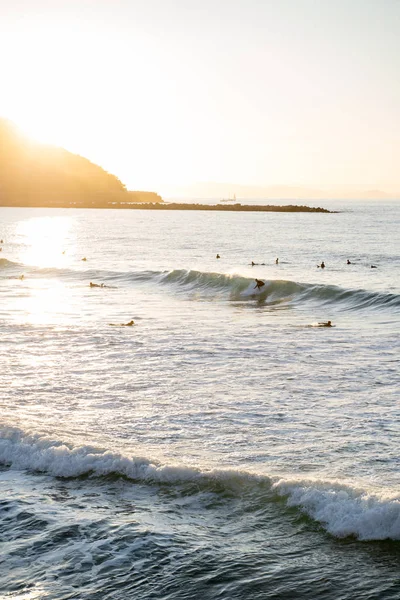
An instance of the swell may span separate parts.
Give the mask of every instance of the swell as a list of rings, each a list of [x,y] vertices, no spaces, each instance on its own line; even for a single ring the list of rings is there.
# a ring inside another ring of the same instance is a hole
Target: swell
[[[76,446],[38,434],[30,434],[19,429],[2,426],[0,430],[0,464],[19,470],[45,473],[52,476],[65,478],[90,477],[121,477],[136,482],[174,486],[193,483],[199,489],[212,487],[214,491],[234,493],[245,498],[248,493],[261,494],[266,502],[282,498],[288,506],[295,507],[322,525],[326,531],[337,537],[354,537],[360,540],[381,540],[385,539],[400,540],[400,496],[387,495],[369,491],[336,481],[279,478],[236,469],[204,470],[195,467],[175,465],[166,465],[141,457],[129,457],[104,449],[88,446]]]
[[[206,296],[221,295],[232,301],[251,301],[255,299],[266,304],[280,302],[327,304],[331,304],[345,310],[358,310],[370,308],[376,309],[385,308],[400,310],[400,296],[395,294],[370,291],[359,289],[344,289],[339,286],[303,283],[287,280],[267,280],[260,291],[255,289],[255,279],[236,275],[230,275],[189,270],[173,270],[165,273],[146,272],[142,274],[142,279],[152,279],[163,285],[172,285],[180,291],[202,293]]]
[[[345,289],[338,286],[296,282],[288,280],[267,280],[260,291],[255,289],[255,279],[247,277],[211,272],[203,272],[194,270],[176,269],[168,271],[111,271],[95,269],[82,270],[29,267],[0,258],[0,266],[23,268],[25,273],[33,277],[52,277],[85,280],[85,284],[91,280],[104,282],[110,285],[131,285],[137,283],[150,283],[154,285],[170,288],[174,293],[201,296],[205,298],[222,298],[230,301],[243,302],[257,300],[258,303],[272,304],[279,303],[330,305],[342,310],[355,311],[367,309],[379,310],[388,309],[396,312],[400,311],[400,295],[396,294],[362,289]]]
[[[11,261],[5,258],[0,258],[0,269],[7,268],[18,267],[23,266],[18,263]]]

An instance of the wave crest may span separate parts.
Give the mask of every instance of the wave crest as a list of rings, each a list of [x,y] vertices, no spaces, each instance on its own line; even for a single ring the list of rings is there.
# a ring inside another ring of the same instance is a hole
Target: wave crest
[[[193,270],[174,270],[156,275],[148,271],[149,278],[155,277],[159,283],[173,286],[187,292],[201,292],[206,295],[224,294],[231,300],[236,301],[257,300],[264,303],[287,302],[300,303],[307,302],[319,304],[331,304],[347,310],[357,310],[371,308],[377,309],[386,308],[400,310],[400,296],[395,294],[369,291],[361,289],[345,289],[332,285],[327,285],[303,283],[287,280],[267,280],[261,290],[255,290],[254,278],[216,273],[201,272]]]
[[[296,507],[316,521],[322,524],[327,531],[336,537],[343,538],[351,536],[355,537],[362,541],[391,539],[400,541],[400,497],[379,495],[369,493],[364,490],[337,483],[301,481],[289,481],[281,480],[273,484],[273,488],[282,496],[286,497],[288,506]]]
[[[368,309],[375,310],[392,310],[400,313],[400,295],[397,294],[359,289],[344,289],[338,286],[297,282],[289,280],[265,280],[265,285],[259,290],[255,289],[255,278],[233,274],[227,274],[180,269],[175,269],[168,271],[155,271],[119,272],[90,269],[84,272],[85,281],[99,279],[113,285],[123,284],[130,285],[137,283],[150,283],[172,288],[174,293],[199,295],[205,298],[220,298],[237,302],[255,301],[269,305],[283,303],[321,305],[328,305],[343,310],[355,311]],[[51,277],[82,278],[82,272],[69,269],[25,267],[30,276],[36,275]],[[0,259],[0,267],[19,267],[23,266],[6,259]]]
[[[16,267],[20,266],[19,263],[14,262],[9,260],[5,258],[0,258],[0,268],[7,268]]]
[[[400,540],[400,496],[392,496],[373,494],[362,489],[342,484],[336,481],[283,479],[235,469],[206,470],[178,465],[166,465],[141,457],[127,457],[115,452],[89,446],[75,446],[37,434],[28,434],[19,429],[2,426],[0,430],[0,463],[15,469],[42,472],[58,477],[70,478],[84,476],[100,477],[113,475],[144,483],[177,485],[187,483],[199,486],[212,486],[217,489],[229,490],[244,496],[248,491],[263,495],[264,501],[270,501],[277,497],[284,498],[288,506],[296,507],[323,526],[328,532],[337,537],[353,536],[361,540],[381,540],[385,539]]]

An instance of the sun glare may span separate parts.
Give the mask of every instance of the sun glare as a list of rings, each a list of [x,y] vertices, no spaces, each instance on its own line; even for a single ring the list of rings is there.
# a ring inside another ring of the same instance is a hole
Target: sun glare
[[[61,267],[65,262],[66,258],[64,253],[67,246],[70,235],[71,223],[71,218],[67,217],[39,217],[21,222],[17,230],[17,235],[22,246],[20,258],[21,263],[41,268],[46,267]]]
[[[17,300],[15,305],[16,313],[19,313],[21,321],[25,322],[27,319],[30,323],[38,325],[67,323],[70,319],[71,308],[73,303],[73,290],[65,285],[53,280],[41,280],[37,282],[29,281],[29,294],[21,297]]]
[[[18,125],[20,130],[24,136],[34,142],[35,142],[57,146],[63,146],[63,137],[52,125],[49,121],[48,115],[39,115],[36,113],[34,118],[29,115],[19,118]]]
[[[67,265],[73,249],[71,234],[73,219],[69,217],[60,217],[38,217],[20,222],[16,231],[18,243],[20,247],[19,261],[23,264],[40,268],[59,268]],[[15,310],[24,321],[28,318],[30,322],[35,324],[58,323],[61,319],[65,321],[65,315],[70,312],[72,299],[72,292],[70,288],[57,282],[58,279],[38,280],[28,276],[25,281],[28,282],[29,293],[20,297],[16,303]]]

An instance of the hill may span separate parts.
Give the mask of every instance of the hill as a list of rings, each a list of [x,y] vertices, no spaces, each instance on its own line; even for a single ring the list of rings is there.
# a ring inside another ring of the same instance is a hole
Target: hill
[[[152,192],[128,192],[122,182],[115,176],[83,157],[57,147],[36,143],[24,137],[13,123],[5,119],[0,119],[0,206],[108,206],[121,202],[162,202],[161,197]]]
[[[250,211],[321,212],[330,212],[322,208],[312,208],[305,206],[248,206],[237,203],[233,205],[210,205],[179,203],[164,203],[162,198],[154,192],[138,191],[128,191],[119,179],[85,158],[58,147],[36,143],[24,137],[12,122],[0,118],[0,206],[31,207],[98,208],[179,210]]]

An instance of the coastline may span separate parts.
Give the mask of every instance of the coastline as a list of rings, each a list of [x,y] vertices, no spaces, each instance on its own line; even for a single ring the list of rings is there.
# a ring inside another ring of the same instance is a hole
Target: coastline
[[[104,202],[90,201],[86,200],[81,202],[77,201],[71,201],[51,202],[47,201],[31,203],[27,202],[19,202],[17,203],[0,201],[0,207],[43,208],[57,208],[110,209],[133,210],[137,209],[146,210],[174,210],[197,211],[238,212],[270,212],[325,213],[334,213],[338,212],[319,207],[311,207],[304,205],[243,205],[239,203],[232,205],[228,205],[216,204],[212,205],[192,203],[178,203],[174,202],[170,203],[164,202],[151,203],[147,202],[143,203],[113,202]]]

